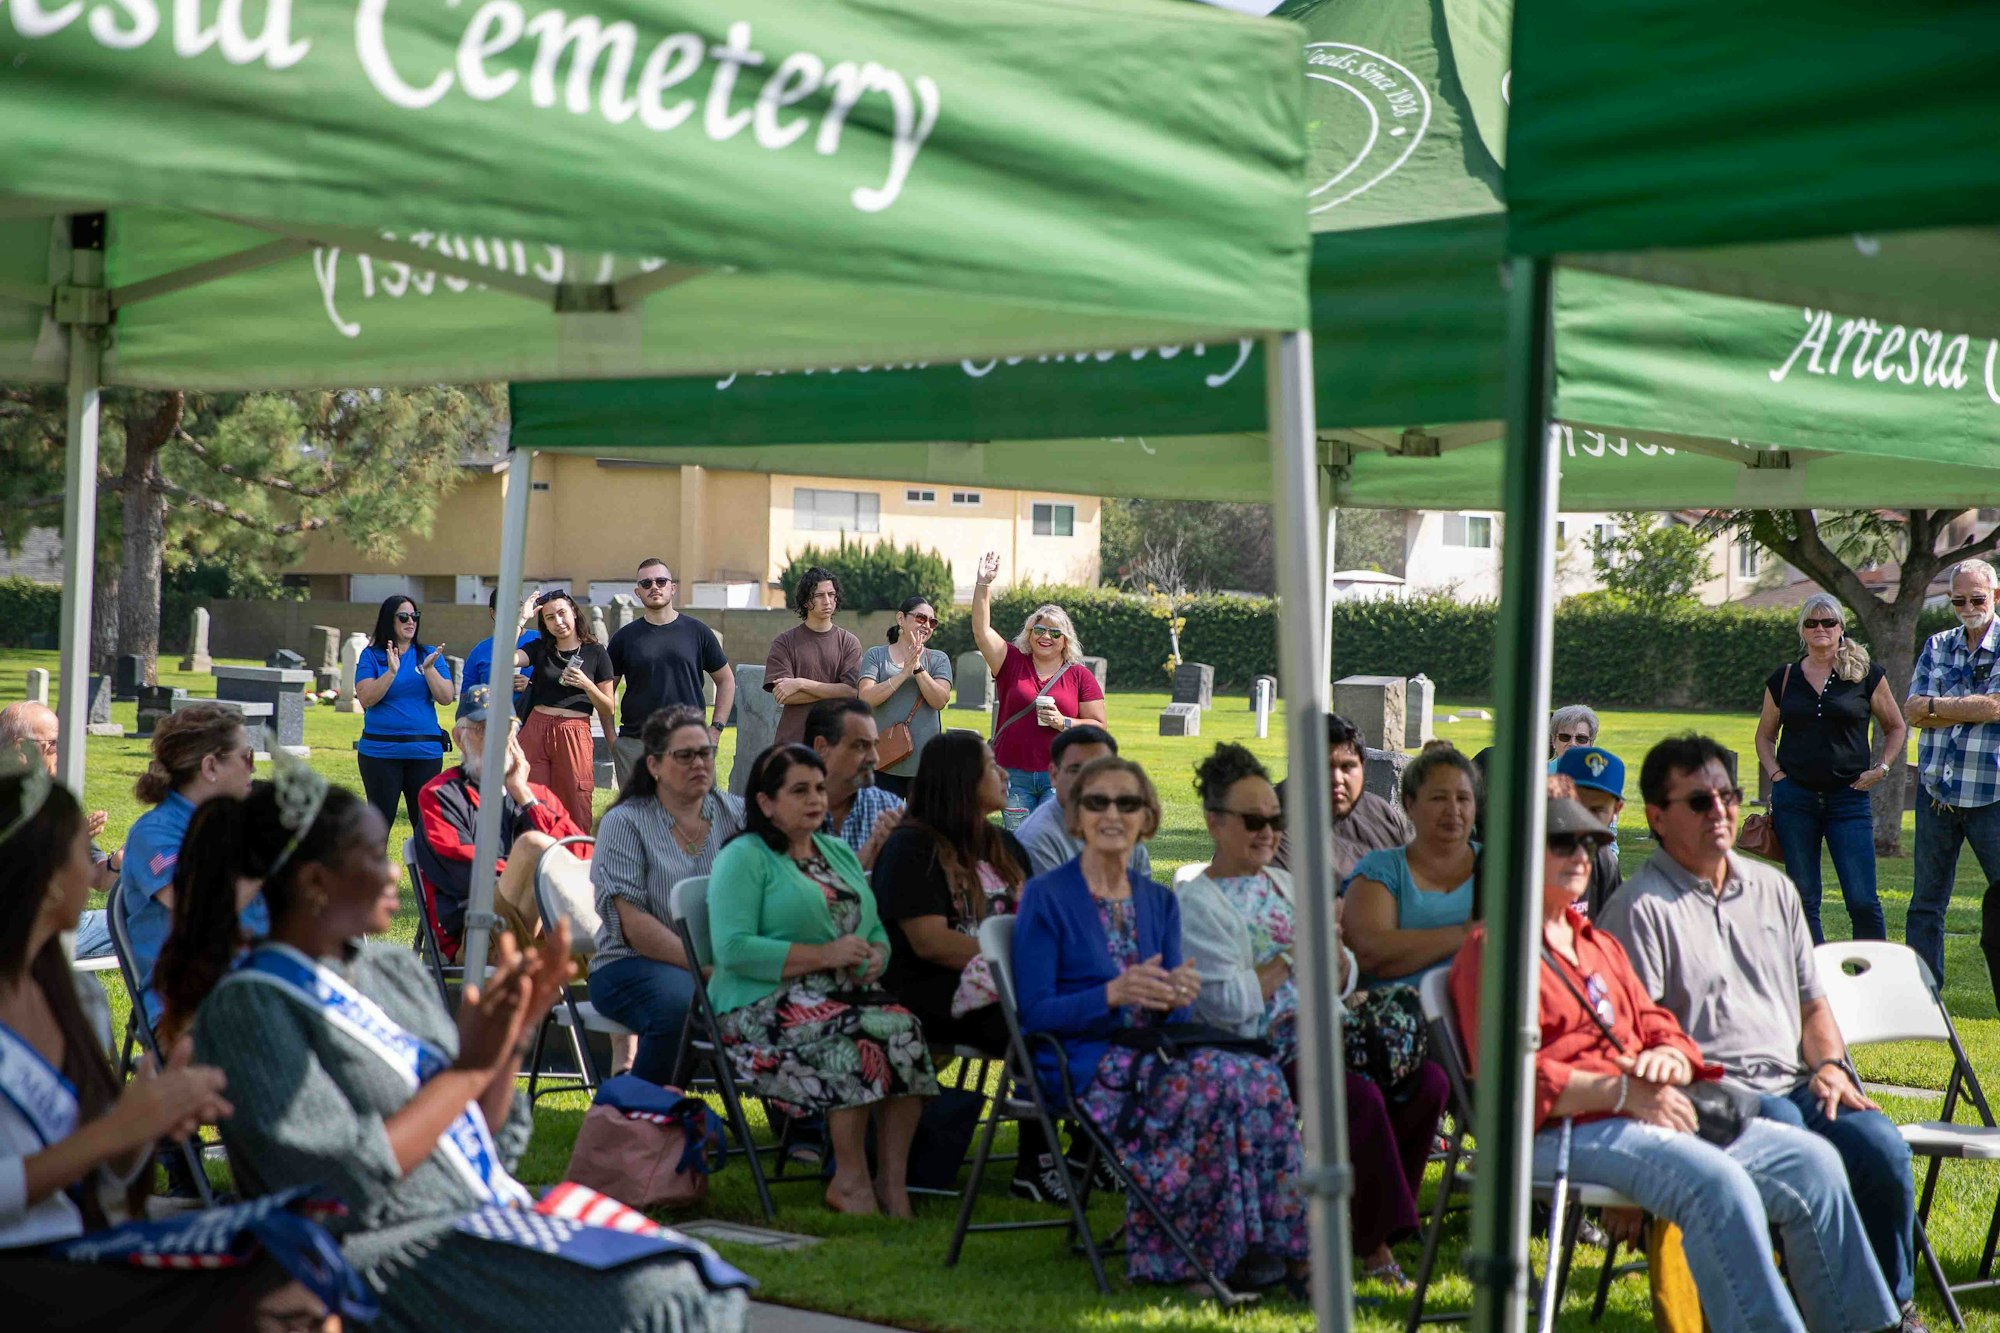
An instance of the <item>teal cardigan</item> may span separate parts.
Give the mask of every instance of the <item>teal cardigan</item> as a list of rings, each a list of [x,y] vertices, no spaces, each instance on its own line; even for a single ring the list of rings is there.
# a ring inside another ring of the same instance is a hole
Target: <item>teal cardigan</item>
[[[707,985],[710,1001],[718,1014],[741,1008],[773,994],[781,985],[783,968],[793,943],[824,944],[838,938],[822,888],[784,854],[773,850],[753,833],[734,839],[715,859],[710,874],[710,943],[715,967]],[[858,893],[861,910],[859,937],[886,950],[889,941],[865,874],[854,852],[838,837],[816,833],[813,843],[839,878]]]

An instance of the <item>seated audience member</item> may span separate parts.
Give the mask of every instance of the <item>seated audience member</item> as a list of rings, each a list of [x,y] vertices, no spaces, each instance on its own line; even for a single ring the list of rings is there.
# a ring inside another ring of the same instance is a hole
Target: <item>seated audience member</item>
[[[1573,1119],[1570,1166],[1573,1180],[1609,1186],[1679,1227],[1708,1325],[1718,1333],[1778,1330],[1854,1333],[1896,1326],[1896,1306],[1868,1254],[1866,1234],[1837,1153],[1815,1135],[1770,1119],[1751,1119],[1727,1147],[1699,1135],[1697,1111],[1683,1088],[1720,1074],[1668,1010],[1656,1003],[1617,940],[1574,909],[1588,885],[1592,845],[1610,839],[1609,830],[1575,802],[1557,799],[1548,806],[1538,991],[1540,1038],[1535,1056],[1534,1155],[1537,1179],[1554,1175],[1561,1119]],[[1469,1059],[1476,1069],[1484,928],[1476,927],[1451,970],[1450,989]],[[1779,1232],[1797,1308],[1772,1259],[1771,1227]],[[1632,885],[1613,904],[1631,900]]]
[[[1121,1030],[1187,1020],[1203,978],[1183,957],[1180,911],[1172,891],[1130,870],[1130,847],[1158,831],[1161,804],[1144,770],[1130,760],[1108,755],[1080,772],[1071,795],[1070,833],[1085,843],[1082,856],[1028,883],[1014,933],[1015,984],[1023,1029],[1059,1038],[1061,1053],[1036,1045],[1036,1075],[1045,1095],[1062,1108],[1062,1069],[1077,1092],[1076,1113],[1088,1116],[1115,1141],[1121,1163],[1217,1275],[1249,1287],[1300,1276],[1309,1253],[1304,1199],[1296,1187],[1302,1161],[1297,1115],[1276,1061],[1245,1052],[1203,1046],[1166,1069],[1160,1056],[1112,1040]],[[1127,1200],[1128,1276],[1135,1281],[1187,1283],[1200,1277],[1139,1202]]]
[[[1027,816],[1015,831],[1035,875],[1044,874],[1078,857],[1083,844],[1068,832],[1067,801],[1077,775],[1089,762],[1118,752],[1116,740],[1106,729],[1094,723],[1079,723],[1058,734],[1050,743],[1050,795]],[[1131,868],[1142,877],[1151,878],[1150,854],[1143,841],[1133,846]]]
[[[1215,853],[1202,872],[1178,887],[1185,954],[1201,975],[1201,992],[1192,1005],[1195,1019],[1269,1041],[1294,1090],[1298,1042],[1296,988],[1292,977],[1293,885],[1288,873],[1270,864],[1286,821],[1277,795],[1262,764],[1244,746],[1223,742],[1196,770],[1195,781]],[[1407,1282],[1389,1246],[1419,1227],[1417,1196],[1449,1085],[1442,1067],[1426,1060],[1415,1079],[1391,1101],[1371,1079],[1349,1070],[1346,1077],[1349,1159],[1356,1174],[1352,1208],[1355,1253],[1362,1256],[1363,1276],[1403,1287]],[[1342,947],[1337,981],[1344,999],[1353,990],[1358,971],[1352,952]]]
[[[34,748],[49,775],[55,778],[58,755],[59,719],[51,707],[31,700],[23,700],[0,708],[0,751],[24,744]],[[107,891],[118,881],[123,856],[117,848],[105,853],[95,842],[108,824],[108,813],[102,809],[86,813],[86,826],[93,871],[91,887],[97,891]],[[78,959],[108,956],[113,950],[110,934],[101,909],[90,909],[83,912],[74,939],[75,954]]]
[[[140,1208],[155,1139],[181,1139],[232,1112],[221,1070],[191,1063],[186,1043],[173,1046],[164,1069],[122,1085],[114,1076],[81,1009],[60,934],[75,927],[93,880],[86,816],[69,790],[51,779],[33,749],[16,745],[0,751],[0,1290],[6,1290],[9,1326],[21,1329],[214,1330],[247,1333],[270,1325],[320,1327],[327,1309],[267,1257],[240,1268],[199,1272],[70,1260],[48,1248],[108,1226],[114,1212]]]
[[[493,639],[489,636],[477,643],[465,657],[462,670],[461,690],[477,685],[491,683]],[[513,694],[517,697],[526,687],[532,675],[532,667],[521,665],[513,668],[511,676]],[[528,628],[520,631],[516,637],[516,649],[525,648],[541,636],[537,629]],[[497,610],[497,588],[489,597],[489,610]]]
[[[255,754],[239,714],[218,704],[195,704],[159,720],[151,744],[151,761],[134,786],[138,799],[154,807],[137,817],[128,834],[117,902],[124,913],[148,1021],[158,1023],[163,1004],[153,982],[155,965],[172,925],[175,871],[183,840],[197,808],[214,798],[246,796],[253,780]],[[268,930],[268,913],[259,897],[242,912],[242,928],[255,938]]]
[[[1671,1013],[1730,1083],[1760,1095],[1765,1118],[1803,1128],[1833,1145],[1858,1203],[1876,1264],[1907,1321],[1914,1319],[1915,1199],[1910,1151],[1893,1122],[1863,1092],[1819,976],[1800,897],[1781,869],[1732,851],[1742,794],[1733,784],[1720,747],[1708,737],[1690,734],[1661,741],[1646,755],[1640,778],[1646,817],[1659,849],[1605,909],[1597,927],[1621,943],[1645,992]]]
[[[793,609],[802,623],[775,636],[768,649],[764,687],[782,707],[774,743],[806,743],[806,713],[819,701],[858,698],[858,679],[863,650],[858,638],[832,619],[840,604],[839,582],[830,572],[815,565],[802,575],[794,593]]]
[[[1346,884],[1360,858],[1375,851],[1404,846],[1414,834],[1408,817],[1399,806],[1365,789],[1365,743],[1358,729],[1349,721],[1331,712],[1326,718],[1331,801],[1330,820],[1333,854],[1334,883],[1338,886]],[[1289,870],[1289,834],[1281,835],[1273,865]],[[1286,782],[1279,782],[1276,789],[1281,805],[1285,799]]]
[[[939,1088],[920,1024],[911,1012],[879,986],[890,952],[873,893],[854,853],[843,840],[823,831],[827,801],[824,763],[805,745],[781,745],[760,754],[750,773],[745,828],[716,858],[710,878],[710,930],[716,964],[708,988],[739,1083],[790,1113],[824,1111],[837,1160],[825,1201],[834,1211],[911,1216],[907,1185],[909,1151],[924,1099]],[[871,1182],[864,1145],[871,1109],[877,1121],[877,1173]]]
[[[475,846],[487,722],[493,714],[493,693],[489,685],[469,687],[460,698],[453,734],[462,761],[429,781],[418,794],[419,830],[416,839],[420,906],[427,906],[447,958],[457,957],[463,933]],[[528,780],[529,763],[514,734],[513,716],[502,708],[497,719],[511,730],[501,785],[503,808],[498,846],[508,849],[496,862],[495,908],[519,941],[530,941],[539,933],[539,911],[534,899],[533,878],[544,855],[557,858],[552,871],[566,901],[587,899],[589,844],[556,849],[555,841],[585,834],[549,789]]]
[[[530,596],[523,604],[520,625],[533,616],[542,636],[514,653],[515,665],[535,668],[526,686],[529,709],[520,729],[519,743],[529,762],[529,777],[554,793],[578,828],[588,831],[592,824],[595,781],[594,741],[590,724],[594,713],[605,735],[615,737],[614,671],[608,651],[594,638],[575,598],[567,591],[555,590]]]
[[[813,705],[806,715],[804,741],[824,763],[826,774],[826,820],[823,832],[839,837],[856,855],[864,871],[872,870],[877,856],[902,815],[904,800],[876,784],[877,729],[872,709],[858,698],[825,699]]]
[[[276,760],[274,785],[217,804],[184,852],[213,899],[244,878],[259,879],[271,908],[272,932],[200,1002],[194,1025],[195,1054],[223,1071],[236,1112],[224,1129],[241,1187],[254,1194],[316,1184],[340,1198],[346,1210],[327,1224],[382,1307],[375,1329],[396,1333],[451,1327],[503,1329],[587,1328],[633,1333],[664,1328],[741,1329],[747,1317],[745,1295],[731,1286],[713,1287],[692,1257],[659,1254],[605,1270],[566,1257],[597,1230],[564,1240],[540,1228],[460,1227],[469,1215],[486,1208],[526,1209],[533,1198],[509,1173],[532,1133],[528,1104],[516,1088],[524,1054],[573,969],[566,922],[524,954],[503,931],[479,997],[450,1015],[420,960],[401,943],[367,940],[390,929],[400,902],[398,878],[385,853],[387,825],[372,807],[287,757]]]
[[[1618,816],[1623,808],[1622,791],[1625,778],[1625,765],[1617,755],[1593,746],[1571,747],[1556,762],[1556,775],[1569,779],[1574,784],[1574,798],[1612,831],[1615,841],[1597,849],[1593,856],[1591,884],[1583,906],[1586,914],[1595,920],[1609,899],[1623,884],[1616,839]]]
[[[1346,939],[1361,964],[1365,984],[1398,981],[1414,984],[1427,972],[1448,963],[1466,937],[1474,903],[1474,876],[1478,847],[1471,835],[1479,804],[1478,778],[1470,761],[1446,741],[1433,741],[1405,768],[1401,780],[1401,800],[1416,832],[1409,846],[1371,852],[1358,862],[1346,890],[1342,920]]]
[[[716,750],[700,710],[683,705],[655,711],[639,731],[641,749],[614,804],[600,818],[590,872],[601,922],[590,967],[590,997],[599,1012],[639,1034],[638,1051],[631,1072],[655,1084],[669,1084],[696,982],[679,936],[672,927],[671,892],[682,879],[708,875],[720,847],[744,827],[744,803],[715,786]]]

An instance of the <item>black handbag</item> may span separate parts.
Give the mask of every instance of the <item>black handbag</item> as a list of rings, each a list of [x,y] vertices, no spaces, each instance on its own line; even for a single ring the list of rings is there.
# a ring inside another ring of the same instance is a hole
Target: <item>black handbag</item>
[[[1183,1056],[1203,1048],[1233,1051],[1264,1058],[1275,1058],[1275,1051],[1265,1039],[1245,1036],[1211,1024],[1192,1022],[1180,1022],[1114,1030],[1109,1039],[1111,1044],[1156,1057],[1142,1087],[1136,1077],[1133,1084],[1123,1089],[1125,1100],[1111,1131],[1116,1142],[1134,1141],[1148,1109],[1155,1103],[1155,1087]]]

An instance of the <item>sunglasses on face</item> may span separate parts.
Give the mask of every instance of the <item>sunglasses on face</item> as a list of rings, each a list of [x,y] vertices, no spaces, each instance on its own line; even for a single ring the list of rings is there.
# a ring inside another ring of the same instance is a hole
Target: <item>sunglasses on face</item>
[[[1968,597],[1954,596],[1949,599],[1951,605],[1955,608],[1969,606],[1976,608],[1984,608],[1988,603],[1988,599],[1982,596]]]
[[[657,588],[663,589],[669,587],[674,583],[674,579],[670,577],[660,577],[656,578],[642,578],[637,580],[636,585],[640,590],[649,590]]]
[[[1221,807],[1212,807],[1211,813],[1233,815],[1240,819],[1246,831],[1252,834],[1260,833],[1268,828],[1274,831],[1283,832],[1286,826],[1286,817],[1284,813],[1268,814],[1257,812],[1236,811]]]
[[[906,617],[915,624],[927,628],[934,628],[938,622],[935,617],[918,613],[911,613]]]
[[[396,621],[400,623],[413,624],[420,622],[421,617],[420,613],[400,611],[394,614]]]
[[[1722,791],[1702,790],[1666,800],[1665,805],[1685,804],[1689,810],[1698,815],[1710,813],[1719,802],[1730,808],[1740,807],[1744,799],[1743,788],[1737,787]]]
[[[1114,806],[1122,814],[1135,814],[1145,809],[1145,801],[1139,795],[1123,794],[1114,797],[1104,793],[1091,793],[1078,798],[1081,809],[1094,813],[1101,813]]]
[[[1546,835],[1546,847],[1551,854],[1565,858],[1575,855],[1579,849],[1592,853],[1609,841],[1604,835],[1588,833],[1554,833]]]
[[[1558,731],[1553,734],[1556,741],[1567,744],[1582,745],[1588,745],[1593,737],[1588,733],[1574,733]]]
[[[717,746],[690,747],[671,750],[666,752],[668,757],[681,765],[692,765],[698,762],[712,762],[718,753]]]
[[[1836,629],[1840,627],[1840,621],[1836,618],[1807,618],[1802,623],[1803,627],[1809,629]]]
[[[1031,628],[1031,633],[1033,637],[1050,641],[1058,641],[1065,637],[1061,631],[1044,626],[1037,625]]]

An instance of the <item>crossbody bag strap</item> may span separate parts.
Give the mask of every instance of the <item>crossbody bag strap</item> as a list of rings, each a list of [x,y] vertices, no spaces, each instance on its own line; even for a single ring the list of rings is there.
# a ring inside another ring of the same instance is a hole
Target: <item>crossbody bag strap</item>
[[[1001,723],[992,733],[995,738],[1009,726],[1035,711],[1035,707],[1032,701],[1029,706],[1018,711]],[[1067,663],[1037,689],[1038,695],[1050,689],[1074,667],[1076,663]]]
[[[1582,1007],[1617,1053],[1623,1054],[1626,1046],[1616,1035],[1611,1027],[1559,965],[1559,960],[1545,947],[1542,952],[1543,959],[1552,969],[1566,988]]]

